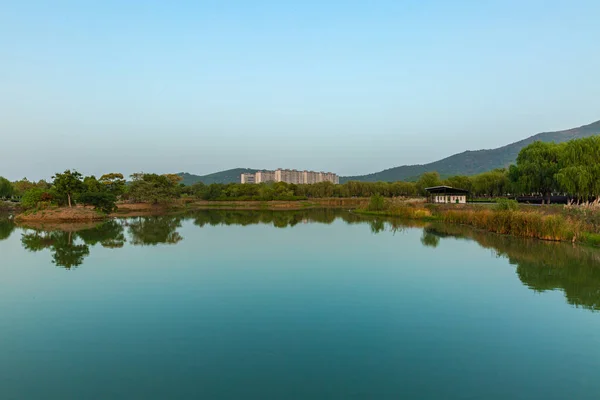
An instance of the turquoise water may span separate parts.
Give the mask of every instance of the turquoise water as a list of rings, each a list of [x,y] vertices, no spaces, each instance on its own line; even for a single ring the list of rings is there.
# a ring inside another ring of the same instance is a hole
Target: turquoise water
[[[398,221],[370,220],[339,211],[319,210],[302,212],[200,212],[184,217],[133,218],[93,227],[69,226],[54,230],[16,228],[6,220],[0,223],[0,399],[514,399],[600,399],[600,252],[593,249],[491,235],[454,226],[432,225],[406,225]]]

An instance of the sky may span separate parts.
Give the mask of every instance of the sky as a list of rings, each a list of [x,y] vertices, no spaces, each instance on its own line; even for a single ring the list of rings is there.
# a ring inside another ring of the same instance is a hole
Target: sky
[[[230,1],[56,1],[0,0],[0,177],[42,179],[69,168],[88,174],[148,172],[171,173],[183,171],[201,175],[235,167],[274,169],[279,167],[333,171],[341,175],[365,174],[400,165],[430,162],[468,149],[495,148],[541,132],[567,129],[600,120],[600,23],[600,3],[596,0],[471,0],[280,1],[276,0]]]

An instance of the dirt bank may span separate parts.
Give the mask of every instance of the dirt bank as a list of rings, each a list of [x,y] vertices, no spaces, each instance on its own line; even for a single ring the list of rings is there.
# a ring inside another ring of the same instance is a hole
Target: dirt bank
[[[80,222],[97,221],[110,217],[132,217],[176,214],[188,211],[212,209],[227,210],[300,210],[315,208],[338,208],[353,209],[366,206],[369,200],[362,198],[325,198],[296,201],[198,201],[179,199],[167,204],[129,203],[119,203],[117,211],[107,216],[97,212],[89,207],[78,206],[70,208],[53,208],[35,211],[29,211],[18,215],[15,219],[18,223]]]
[[[15,221],[20,224],[33,223],[68,222],[86,222],[103,220],[107,218],[106,216],[97,212],[90,208],[78,207],[73,207],[71,208],[55,208],[42,210],[30,211],[20,214],[15,217]]]
[[[327,198],[323,199],[316,199],[296,201],[201,201],[179,200],[166,204],[158,204],[156,205],[144,203],[124,203],[118,204],[118,210],[110,216],[118,217],[161,215],[176,213],[183,211],[212,209],[229,210],[300,210],[314,208],[345,208],[352,209],[366,206],[369,200],[362,198]]]

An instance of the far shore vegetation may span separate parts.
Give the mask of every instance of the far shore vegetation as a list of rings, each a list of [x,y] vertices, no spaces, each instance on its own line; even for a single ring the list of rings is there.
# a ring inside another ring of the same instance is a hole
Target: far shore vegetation
[[[415,219],[428,219],[466,225],[499,233],[532,238],[600,244],[600,209],[598,201],[600,190],[600,135],[558,144],[535,142],[522,149],[514,165],[471,176],[454,176],[443,179],[434,171],[424,173],[414,182],[364,182],[352,181],[337,185],[327,182],[300,185],[277,182],[258,184],[203,184],[183,185],[181,175],[167,174],[134,173],[127,181],[123,174],[115,172],[99,176],[84,176],[73,169],[55,174],[50,182],[44,181],[32,182],[26,179],[12,182],[0,176],[0,204],[20,208],[22,218],[32,220],[38,219],[91,220],[124,213],[143,214],[152,211],[147,207],[133,207],[141,203],[157,209],[198,207],[203,208],[215,207],[259,209],[296,208],[326,206],[356,208],[359,212]],[[443,206],[424,204],[426,187],[445,185],[470,191],[470,202],[484,201],[496,204],[491,206]],[[543,207],[525,207],[512,200],[520,196],[529,196],[542,199]],[[565,196],[570,200],[567,206],[549,206],[553,195]]]

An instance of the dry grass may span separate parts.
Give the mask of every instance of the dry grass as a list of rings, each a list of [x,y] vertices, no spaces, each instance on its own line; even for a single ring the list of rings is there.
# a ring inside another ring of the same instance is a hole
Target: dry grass
[[[582,230],[582,225],[578,222],[559,215],[547,215],[535,212],[486,210],[447,210],[439,214],[439,219],[446,222],[466,225],[496,233],[516,236],[558,241],[576,241]]]

